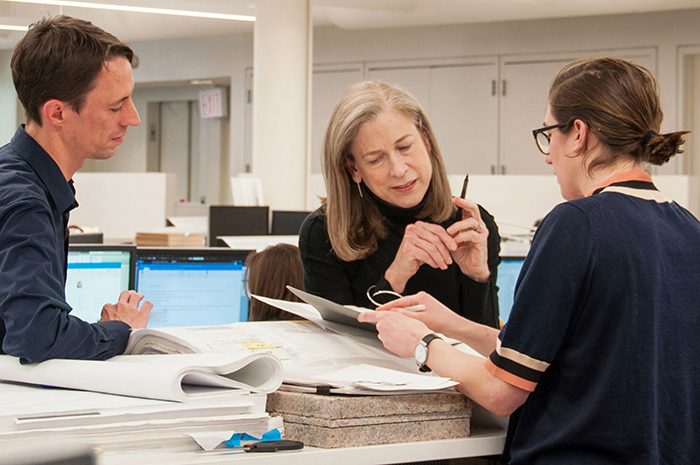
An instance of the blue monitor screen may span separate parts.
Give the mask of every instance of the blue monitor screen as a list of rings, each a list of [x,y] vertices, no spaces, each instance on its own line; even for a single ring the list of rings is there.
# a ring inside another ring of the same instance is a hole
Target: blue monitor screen
[[[498,294],[500,317],[503,323],[507,322],[513,303],[516,284],[525,258],[523,257],[502,257],[502,260],[498,268],[497,283],[499,289]]]
[[[153,305],[148,324],[148,328],[218,325],[246,321],[248,316],[248,299],[245,292],[245,270],[244,261],[247,253],[225,249],[214,250],[182,249],[177,251],[159,250],[138,250],[136,262],[136,290],[144,295]]]

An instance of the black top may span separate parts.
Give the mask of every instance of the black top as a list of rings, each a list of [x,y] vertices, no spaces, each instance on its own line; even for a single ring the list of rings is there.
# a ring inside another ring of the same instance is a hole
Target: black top
[[[377,251],[364,259],[348,262],[340,260],[332,250],[326,226],[325,206],[321,207],[307,217],[301,227],[299,245],[304,268],[304,281],[306,291],[338,303],[374,308],[367,296],[368,288],[375,286],[372,291],[383,289],[390,290],[391,286],[384,278],[384,273],[393,261],[402,241],[405,227],[417,221],[418,208],[405,209],[389,205],[373,196],[375,202],[385,217],[388,224],[388,237],[379,241]],[[500,238],[497,226],[492,216],[480,206],[480,212],[483,222],[489,230],[488,247],[488,265],[492,274],[487,283],[479,283],[464,275],[454,261],[446,270],[436,269],[424,264],[406,284],[403,295],[410,295],[425,290],[455,312],[469,319],[495,328],[499,328],[499,313],[496,281],[500,249]],[[461,210],[457,209],[451,218],[440,225],[446,228],[461,219]],[[382,300],[375,298],[379,303],[390,299]]]
[[[70,211],[77,206],[71,181],[67,182],[55,161],[20,127],[10,143],[0,149],[0,284],[0,339],[3,353],[19,357],[23,363],[38,362],[51,358],[90,359],[105,359],[124,352],[130,333],[130,328],[126,323],[115,321],[90,324],[68,314],[71,309],[65,299],[66,262],[68,242],[67,225]]]

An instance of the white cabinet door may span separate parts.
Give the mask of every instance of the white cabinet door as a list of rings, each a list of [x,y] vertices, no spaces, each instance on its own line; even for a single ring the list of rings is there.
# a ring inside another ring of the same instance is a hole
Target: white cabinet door
[[[550,83],[560,69],[572,60],[567,59],[560,61],[528,62],[504,62],[502,66],[500,157],[500,172],[504,174],[552,174],[552,168],[545,163],[543,154],[538,150],[531,131],[543,126]]]
[[[497,162],[498,138],[498,97],[491,84],[497,82],[497,67],[495,63],[489,65],[480,65],[445,67],[439,67],[431,69],[431,106],[428,115],[432,124],[449,174],[489,174]]]
[[[321,164],[322,144],[323,137],[334,106],[345,90],[352,85],[362,80],[362,69],[359,65],[357,68],[349,68],[332,70],[314,71],[313,76],[312,117],[311,140],[311,161],[310,166],[312,174],[317,174],[322,172]]]
[[[498,125],[498,98],[492,90],[492,84],[497,78],[498,70],[495,59],[491,62],[384,69],[376,68],[368,70],[368,79],[378,79],[403,86],[417,98],[425,110],[432,125],[445,162],[448,174],[487,174],[491,172],[491,167],[497,163]]]

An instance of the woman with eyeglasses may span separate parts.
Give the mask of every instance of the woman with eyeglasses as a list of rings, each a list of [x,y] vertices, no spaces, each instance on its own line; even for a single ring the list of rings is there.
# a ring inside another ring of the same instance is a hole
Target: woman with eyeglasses
[[[685,132],[660,133],[662,118],[657,82],[646,68],[618,59],[606,58],[574,62],[559,72],[551,86],[543,128],[533,131],[538,145],[556,175],[566,202],[555,207],[540,224],[519,278],[509,320],[500,332],[455,316],[425,293],[394,301],[374,312],[361,315],[359,320],[377,322],[379,337],[388,349],[402,356],[416,355],[417,360],[437,373],[460,382],[460,391],[496,414],[510,417],[503,462],[513,464],[695,464],[700,453],[700,256],[700,223],[693,215],[657,190],[643,164],[661,165],[679,152]],[[433,331],[467,342],[487,360],[465,354],[432,335]],[[400,308],[424,303],[425,312],[405,312]]]
[[[457,314],[494,328],[499,326],[496,273],[499,262],[500,238],[493,217],[471,200],[452,197],[440,150],[428,119],[417,100],[402,88],[377,81],[366,81],[349,88],[336,104],[324,137],[323,165],[327,194],[322,207],[308,216],[300,230],[299,246],[304,266],[304,282],[307,291],[338,303],[371,308],[403,295],[427,291]]]

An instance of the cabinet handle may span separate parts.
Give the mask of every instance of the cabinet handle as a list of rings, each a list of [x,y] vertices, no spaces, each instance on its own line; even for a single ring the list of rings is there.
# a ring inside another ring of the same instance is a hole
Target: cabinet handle
[[[504,96],[506,95],[506,80],[501,80],[501,95]]]
[[[494,165],[490,165],[490,174],[493,175],[496,173],[496,166]]]
[[[506,174],[506,170],[504,165],[501,165],[500,168],[500,174],[502,175]]]
[[[496,80],[492,80],[491,83],[491,95],[494,96],[496,95],[496,89],[497,85]]]

